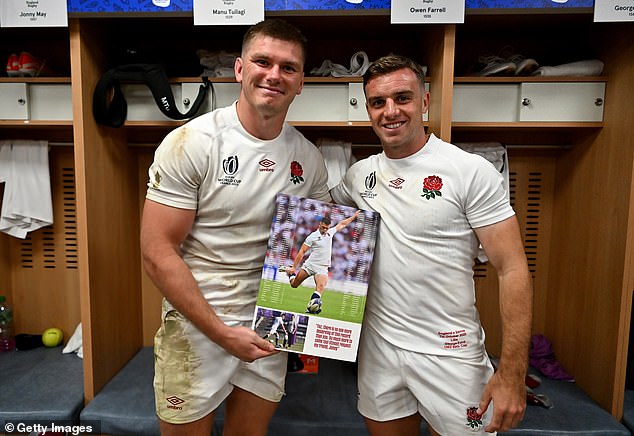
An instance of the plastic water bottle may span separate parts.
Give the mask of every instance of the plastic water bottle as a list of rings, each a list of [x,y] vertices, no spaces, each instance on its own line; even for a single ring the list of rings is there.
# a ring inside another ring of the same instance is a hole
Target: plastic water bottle
[[[15,350],[15,339],[13,333],[13,314],[11,309],[6,302],[6,297],[1,295],[0,296],[0,352]]]

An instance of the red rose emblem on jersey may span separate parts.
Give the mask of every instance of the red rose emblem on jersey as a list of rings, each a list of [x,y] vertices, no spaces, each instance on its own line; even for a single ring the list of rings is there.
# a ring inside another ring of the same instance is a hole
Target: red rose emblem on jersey
[[[441,190],[443,186],[443,183],[441,178],[435,175],[425,177],[423,185],[423,192],[422,196],[429,200],[437,197],[438,196],[442,196]]]
[[[292,161],[291,164],[290,168],[291,176],[290,180],[295,184],[297,184],[303,182],[304,180],[302,176],[303,174],[303,169],[300,163],[296,161]]]
[[[466,410],[467,426],[474,430],[482,426],[483,424],[482,419],[482,415],[477,412],[477,407],[471,407]]]

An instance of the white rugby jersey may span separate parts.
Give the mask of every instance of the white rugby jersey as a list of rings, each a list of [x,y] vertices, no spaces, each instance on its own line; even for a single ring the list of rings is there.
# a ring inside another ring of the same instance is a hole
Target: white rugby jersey
[[[504,179],[490,162],[430,135],[427,144],[414,155],[401,159],[389,159],[383,152],[353,164],[340,184],[331,191],[334,201],[380,212],[381,222],[368,294],[364,325],[374,329],[392,344],[405,349],[439,355],[459,354],[476,356],[484,350],[484,337],[475,303],[473,267],[479,244],[473,229],[499,222],[514,215],[504,189]]]
[[[146,198],[172,207],[197,210],[192,230],[183,243],[181,249],[184,260],[191,270],[204,296],[224,321],[249,321],[252,317],[260,280],[277,193],[282,192],[293,195],[330,201],[327,185],[327,173],[323,159],[317,148],[287,123],[278,137],[271,140],[260,140],[250,135],[239,122],[235,103],[198,117],[169,133],[156,150],[154,161],[149,170],[149,180]]]
[[[320,266],[330,267],[331,263],[332,246],[333,242],[333,237],[337,232],[336,227],[330,227],[323,236],[318,230],[311,233],[306,239],[303,244],[308,246],[311,249],[307,263]]]

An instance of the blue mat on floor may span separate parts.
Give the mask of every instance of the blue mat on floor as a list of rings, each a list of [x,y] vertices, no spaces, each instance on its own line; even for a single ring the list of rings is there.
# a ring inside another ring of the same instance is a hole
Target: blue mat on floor
[[[84,401],[83,378],[83,360],[74,354],[62,354],[62,346],[53,348],[41,347],[26,351],[0,352],[0,420],[0,428],[4,428],[5,422],[39,421],[77,423]]]

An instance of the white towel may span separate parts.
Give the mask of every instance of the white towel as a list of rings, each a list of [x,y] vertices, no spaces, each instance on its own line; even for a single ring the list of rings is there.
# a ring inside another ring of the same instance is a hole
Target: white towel
[[[33,231],[53,223],[53,214],[47,141],[15,140],[2,140],[0,144],[0,181],[6,182],[0,215],[0,231],[16,237],[24,239],[29,231]]]
[[[6,141],[0,141],[0,183],[4,183],[8,181],[11,166],[10,164],[12,160],[12,149],[11,144]]]
[[[235,75],[234,66],[236,58],[240,55],[236,52],[231,52],[231,53],[224,51],[214,52],[202,49],[196,51],[199,58],[200,64],[201,66],[205,67],[202,75],[209,77],[234,77]]]
[[[324,159],[328,173],[328,188],[331,189],[339,183],[345,174],[347,170],[357,159],[352,154],[351,143],[338,140],[334,140],[325,138],[319,138],[316,143]]]
[[[456,143],[455,145],[468,152],[482,156],[494,165],[497,170],[501,173],[504,179],[504,185],[508,199],[510,199],[510,183],[508,157],[506,149],[501,143],[495,142],[479,142],[477,143]]]
[[[595,59],[586,60],[563,64],[555,66],[542,66],[532,73],[533,76],[598,76],[602,73],[604,65],[602,61]]]
[[[483,157],[493,164],[496,169],[502,174],[504,181],[504,186],[507,198],[510,200],[510,181],[508,157],[506,149],[501,143],[495,142],[481,142],[477,143],[456,143],[455,145],[468,152],[479,155]],[[489,260],[481,246],[477,258],[483,264]]]
[[[363,76],[363,75],[369,67],[370,63],[367,55],[364,51],[360,51],[353,54],[350,61],[350,67],[349,69],[342,65],[333,62],[329,60],[324,60],[322,64],[319,68],[315,68],[310,71],[311,75],[318,76],[349,77]]]
[[[82,326],[81,321],[76,328],[73,334],[62,351],[63,354],[76,353],[78,357],[83,358],[83,345]]]

